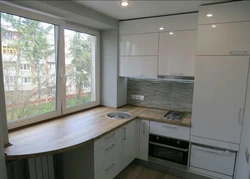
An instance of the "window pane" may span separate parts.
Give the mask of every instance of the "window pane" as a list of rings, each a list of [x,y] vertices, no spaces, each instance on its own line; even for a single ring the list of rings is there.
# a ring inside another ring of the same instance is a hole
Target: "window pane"
[[[65,69],[67,78],[66,85],[66,106],[67,108],[75,106],[94,101],[96,101],[95,86],[95,65],[96,37],[91,35],[74,31],[69,30],[65,30]]]
[[[49,65],[56,65],[56,57],[55,30],[56,26],[46,23],[37,21],[30,19],[12,15],[5,13],[1,13],[1,32],[2,42],[1,46],[5,49],[2,52],[4,82],[7,117],[8,121],[26,118],[54,111],[56,110],[56,78],[50,79],[56,75],[56,68],[49,69]]]

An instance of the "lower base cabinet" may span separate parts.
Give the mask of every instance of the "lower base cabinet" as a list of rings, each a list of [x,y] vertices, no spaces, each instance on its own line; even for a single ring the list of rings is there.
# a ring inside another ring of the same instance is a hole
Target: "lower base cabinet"
[[[231,151],[227,150],[202,146],[192,144],[191,148],[190,165],[190,169],[191,171],[205,175],[223,179],[232,179],[234,172],[236,156],[236,152]]]
[[[124,132],[124,136],[122,142],[122,170],[127,166],[136,158],[137,154],[137,124],[138,120],[134,120],[123,127]]]
[[[139,138],[138,145],[139,143],[138,150],[138,158],[142,160],[148,161],[148,157],[149,153],[148,155],[149,145],[149,120],[140,120],[138,121],[139,125]]]
[[[113,179],[121,170],[121,156],[118,157],[114,160],[108,164],[102,169],[97,173],[95,175],[95,179]]]
[[[95,147],[94,156],[95,179],[112,179],[135,159],[137,154],[137,136],[138,120],[133,120],[115,131],[111,132],[99,139],[94,142]]]

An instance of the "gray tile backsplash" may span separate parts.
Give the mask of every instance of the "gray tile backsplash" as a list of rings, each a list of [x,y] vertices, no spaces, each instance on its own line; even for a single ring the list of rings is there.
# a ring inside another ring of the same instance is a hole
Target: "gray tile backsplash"
[[[157,108],[189,112],[193,111],[192,110],[193,91],[194,85],[193,81],[173,81],[158,79],[142,79],[128,78],[127,96],[127,100],[128,104],[140,106]],[[145,97],[144,101],[130,99],[130,95],[144,95]]]

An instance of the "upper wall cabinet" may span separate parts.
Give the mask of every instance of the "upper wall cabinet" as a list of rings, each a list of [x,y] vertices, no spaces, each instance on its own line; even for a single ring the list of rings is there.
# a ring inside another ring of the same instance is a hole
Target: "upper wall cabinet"
[[[198,29],[197,53],[197,55],[249,55],[250,53],[250,34],[249,36],[250,28],[250,22],[240,22],[238,23],[230,23],[211,25],[200,25]]]
[[[195,30],[191,30],[187,31],[176,31],[170,34],[169,32],[160,33],[159,58],[158,71],[158,75],[164,75],[185,76],[194,76],[194,63],[196,55],[196,39],[197,31]]]
[[[239,2],[234,2],[218,4],[215,5],[201,6],[199,10],[199,25],[204,24],[224,23],[231,22],[250,21],[250,2],[248,1],[241,1]]]
[[[147,34],[141,34],[125,35],[121,35],[120,38],[120,56],[127,56],[152,55],[158,55],[158,33],[151,33]]]
[[[186,30],[197,29],[198,15],[198,13],[194,13],[190,14],[180,15],[171,16],[167,16],[152,18],[141,19],[137,20],[123,21],[120,22],[120,35],[129,34],[141,33],[145,33],[160,32],[159,28],[162,27],[164,28],[164,31]]]

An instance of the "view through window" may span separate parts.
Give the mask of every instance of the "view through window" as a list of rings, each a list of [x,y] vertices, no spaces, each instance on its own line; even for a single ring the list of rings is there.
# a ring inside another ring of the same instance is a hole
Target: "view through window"
[[[56,62],[57,64],[56,55],[55,32],[56,26],[46,23],[9,14],[5,13],[1,13],[1,39],[3,72],[6,106],[7,120],[10,121],[31,117],[51,112],[56,110],[56,88],[57,84],[56,77]]]
[[[91,35],[70,30],[64,30],[65,38],[65,68],[67,80],[66,83],[66,106],[67,108],[76,106],[91,102],[96,100],[95,85],[95,67],[96,37]]]

